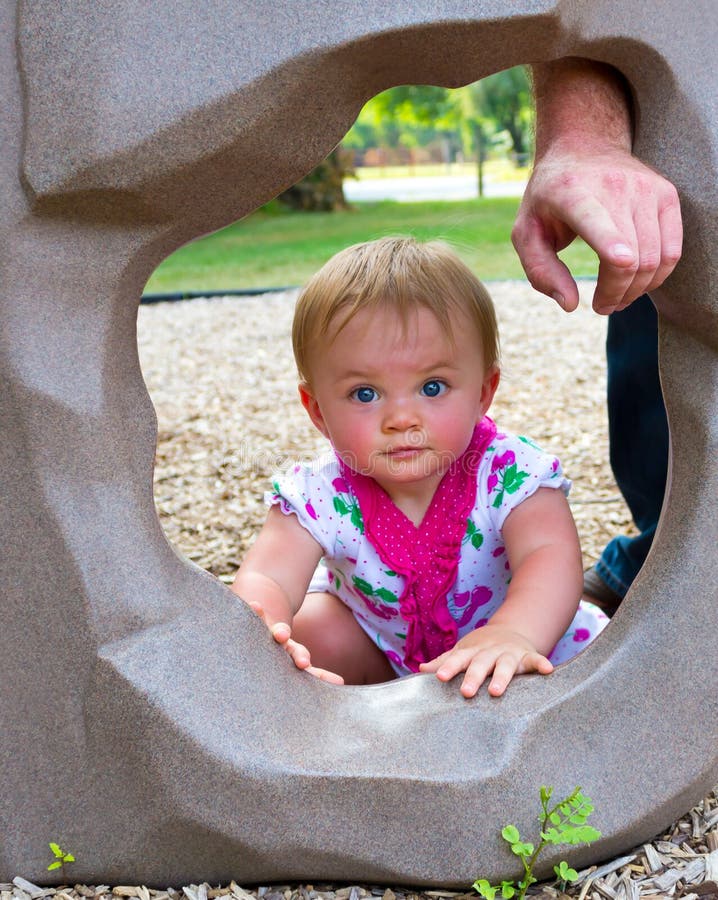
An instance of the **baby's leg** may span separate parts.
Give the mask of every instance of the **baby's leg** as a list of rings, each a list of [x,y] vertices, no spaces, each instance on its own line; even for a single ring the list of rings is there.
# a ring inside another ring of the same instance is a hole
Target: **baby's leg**
[[[386,657],[360,627],[350,609],[335,595],[327,592],[314,592],[307,595],[303,604],[293,620],[292,629],[292,638],[307,647],[310,653],[312,665],[328,670],[342,676],[347,684],[371,684],[393,680],[396,675]]]

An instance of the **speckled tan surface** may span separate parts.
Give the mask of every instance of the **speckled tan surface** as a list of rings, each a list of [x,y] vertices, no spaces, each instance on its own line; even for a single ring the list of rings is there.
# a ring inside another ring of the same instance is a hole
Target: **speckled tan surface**
[[[0,875],[46,879],[47,840],[60,839],[75,850],[78,880],[153,884],[314,878],[461,885],[480,872],[502,876],[510,862],[499,849],[498,826],[507,819],[529,828],[535,812],[525,802],[543,781],[562,789],[579,782],[597,802],[603,839],[577,856],[577,863],[604,858],[655,833],[713,787],[718,770],[717,678],[696,650],[715,636],[717,600],[718,298],[715,281],[717,120],[714,53],[718,25],[712,3],[577,2],[371,2],[300,0],[289,4],[210,0],[199,13],[189,0],[148,5],[132,0],[75,5],[36,0],[0,8],[2,85],[1,343],[2,653]],[[654,551],[609,632],[550,679],[524,679],[498,703],[483,695],[468,703],[427,675],[371,688],[335,688],[301,677],[224,586],[177,557],[161,532],[151,497],[155,422],[137,360],[134,323],[139,290],[159,260],[183,241],[238,217],[304,174],[338,141],[367,96],[398,82],[464,83],[502,67],[567,54],[584,55],[618,65],[634,87],[639,115],[636,151],[675,182],[681,194],[687,234],[685,259],[657,300],[662,316],[662,369],[673,440],[672,484]]]

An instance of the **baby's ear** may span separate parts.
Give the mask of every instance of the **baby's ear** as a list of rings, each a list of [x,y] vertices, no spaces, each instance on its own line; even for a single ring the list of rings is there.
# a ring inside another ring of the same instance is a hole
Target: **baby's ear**
[[[498,365],[493,365],[486,373],[482,384],[481,401],[483,413],[484,415],[490,407],[499,384],[500,378],[500,370]]]
[[[299,382],[298,389],[301,402],[308,414],[312,422],[315,426],[325,437],[329,437],[327,429],[318,403],[308,382]]]

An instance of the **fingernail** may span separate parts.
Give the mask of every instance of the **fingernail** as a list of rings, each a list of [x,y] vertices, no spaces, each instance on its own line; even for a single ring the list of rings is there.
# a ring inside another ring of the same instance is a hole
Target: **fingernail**
[[[558,303],[561,308],[565,309],[565,299],[563,295],[559,292],[552,293],[552,299]]]
[[[614,256],[632,259],[634,258],[634,253],[633,249],[629,246],[623,243],[619,243],[613,246],[612,251]]]

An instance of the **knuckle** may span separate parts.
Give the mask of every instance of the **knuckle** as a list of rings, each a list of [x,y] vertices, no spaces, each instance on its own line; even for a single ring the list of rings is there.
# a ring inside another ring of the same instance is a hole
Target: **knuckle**
[[[525,261],[525,266],[526,274],[530,284],[535,290],[542,291],[550,286],[550,276],[549,271],[546,266],[540,263],[533,262],[529,261]]]
[[[658,250],[641,253],[640,261],[637,269],[638,273],[652,273],[657,269],[661,261],[661,256]]]
[[[568,171],[564,170],[556,175],[552,187],[556,190],[569,190],[569,191],[582,184],[582,179],[580,175],[573,171]]]
[[[672,270],[681,258],[681,248],[669,247],[663,250],[661,257],[661,264],[670,267]]]
[[[653,194],[656,186],[656,175],[641,172],[634,175],[634,188],[637,194],[642,197],[646,197]]]
[[[659,204],[659,209],[661,212],[668,211],[674,208],[680,208],[680,200],[678,192],[673,184],[664,180],[663,184],[664,188]]]
[[[626,173],[620,169],[610,169],[603,174],[602,182],[605,188],[612,193],[624,193],[626,186]]]

